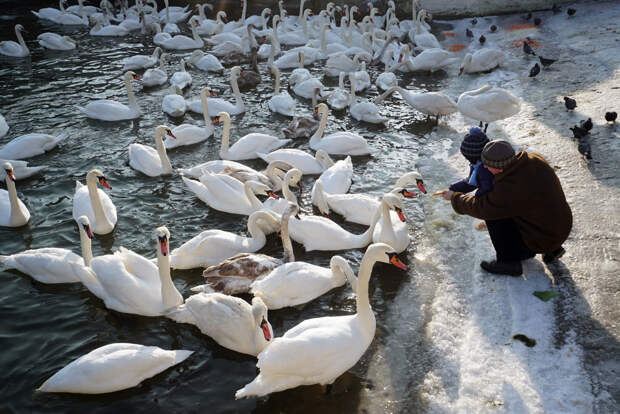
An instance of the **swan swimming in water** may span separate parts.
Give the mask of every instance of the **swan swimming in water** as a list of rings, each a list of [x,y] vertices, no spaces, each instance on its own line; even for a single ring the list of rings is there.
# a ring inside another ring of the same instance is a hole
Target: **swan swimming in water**
[[[145,379],[152,377],[169,368],[180,363],[189,357],[195,351],[181,350],[175,350],[167,351],[155,346],[149,346],[127,343],[113,343],[98,348],[79,358],[64,367],[43,383],[37,390],[41,392],[52,392],[90,394],[100,394],[114,392],[137,386]]]
[[[46,32],[37,36],[37,40],[42,47],[52,50],[60,50],[64,51],[76,49],[76,41],[71,38],[67,36],[61,36],[55,33],[50,32]]]
[[[116,208],[107,194],[97,187],[97,182],[109,189],[112,188],[106,179],[103,173],[98,169],[92,169],[87,174],[86,179],[87,185],[85,186],[76,180],[76,187],[73,202],[73,219],[77,221],[81,215],[87,216],[92,227],[94,233],[103,235],[109,233],[114,229],[117,219]]]
[[[99,100],[91,102],[85,107],[75,106],[78,110],[84,113],[90,118],[108,121],[114,121],[134,119],[141,116],[141,111],[137,104],[131,83],[132,79],[140,81],[140,77],[131,71],[127,71],[124,75],[125,85],[129,101],[129,106],[125,105],[113,100]]]
[[[0,189],[0,226],[9,227],[19,227],[27,224],[30,218],[30,212],[23,202],[18,199],[15,184],[15,178],[12,165],[8,162],[3,163],[3,168],[5,171],[5,182],[8,190]]]
[[[82,257],[67,249],[61,248],[44,248],[32,249],[6,256],[0,256],[0,261],[8,268],[13,268],[32,277],[39,282],[48,284],[80,282],[81,280],[78,274],[74,273],[74,268],[71,263],[84,266],[89,266],[92,259],[91,240],[94,236],[91,230],[87,216],[80,216],[77,221],[81,247],[82,251]]]
[[[20,24],[16,24],[15,27],[15,32],[18,42],[12,41],[4,41],[0,42],[0,54],[7,56],[16,57],[23,57],[28,56],[30,52],[24,41],[20,31],[24,31],[24,27]]]
[[[155,137],[156,149],[145,145],[135,143],[130,145],[128,149],[130,166],[135,169],[149,176],[153,177],[163,175],[168,175],[172,173],[172,167],[167,155],[165,146],[162,137],[165,135],[176,138],[170,129],[166,125],[161,125],[156,128]]]
[[[37,133],[30,133],[13,139],[1,148],[0,149],[0,158],[10,160],[8,159],[17,160],[24,159],[40,155],[54,148],[62,141],[69,136],[65,133],[55,136],[47,134]]]
[[[331,384],[342,374],[355,365],[370,345],[375,335],[376,320],[368,298],[368,286],[374,262],[390,263],[399,268],[405,270],[405,265],[400,261],[391,247],[385,244],[379,243],[368,247],[360,265],[358,279],[351,277],[350,281],[356,294],[357,314],[351,315],[324,317],[305,320],[289,330],[281,337],[277,338],[262,352],[258,356],[257,366],[261,371],[254,380],[236,392],[235,399],[254,396],[261,396],[302,385],[323,384]]]

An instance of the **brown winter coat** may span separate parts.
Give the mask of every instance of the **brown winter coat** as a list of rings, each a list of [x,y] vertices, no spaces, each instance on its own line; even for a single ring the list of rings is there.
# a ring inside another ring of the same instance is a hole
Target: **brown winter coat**
[[[480,219],[491,220],[511,218],[516,222],[526,246],[536,253],[547,253],[558,249],[567,238],[572,228],[572,214],[557,176],[547,162],[538,154],[522,151],[516,154],[516,159],[503,172],[495,175],[492,191],[479,198],[458,193],[453,194],[451,200],[454,210],[460,214],[466,214]]]

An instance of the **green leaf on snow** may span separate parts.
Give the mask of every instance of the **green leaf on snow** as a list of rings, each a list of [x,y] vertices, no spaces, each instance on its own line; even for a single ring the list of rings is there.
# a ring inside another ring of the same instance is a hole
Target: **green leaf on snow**
[[[533,295],[537,297],[541,300],[545,302],[546,302],[555,297],[558,295],[557,291],[537,291],[533,292]]]

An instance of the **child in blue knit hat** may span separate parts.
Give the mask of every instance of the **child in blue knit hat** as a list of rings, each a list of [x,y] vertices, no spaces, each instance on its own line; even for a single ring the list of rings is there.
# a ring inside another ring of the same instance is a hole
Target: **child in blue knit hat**
[[[470,168],[468,177],[451,185],[448,189],[455,192],[468,193],[476,189],[475,197],[480,197],[492,190],[494,176],[488,169],[484,167],[481,158],[481,154],[484,147],[489,140],[485,133],[479,127],[472,127],[464,138],[460,147],[461,154],[470,162]]]

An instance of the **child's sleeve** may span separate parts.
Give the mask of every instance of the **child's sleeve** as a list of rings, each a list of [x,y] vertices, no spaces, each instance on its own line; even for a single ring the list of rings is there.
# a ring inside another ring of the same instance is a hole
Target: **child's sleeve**
[[[479,187],[475,194],[475,197],[481,197],[485,194],[489,192],[493,189],[493,184],[494,176],[489,170],[485,168],[481,168],[478,173],[477,182],[478,180]]]

